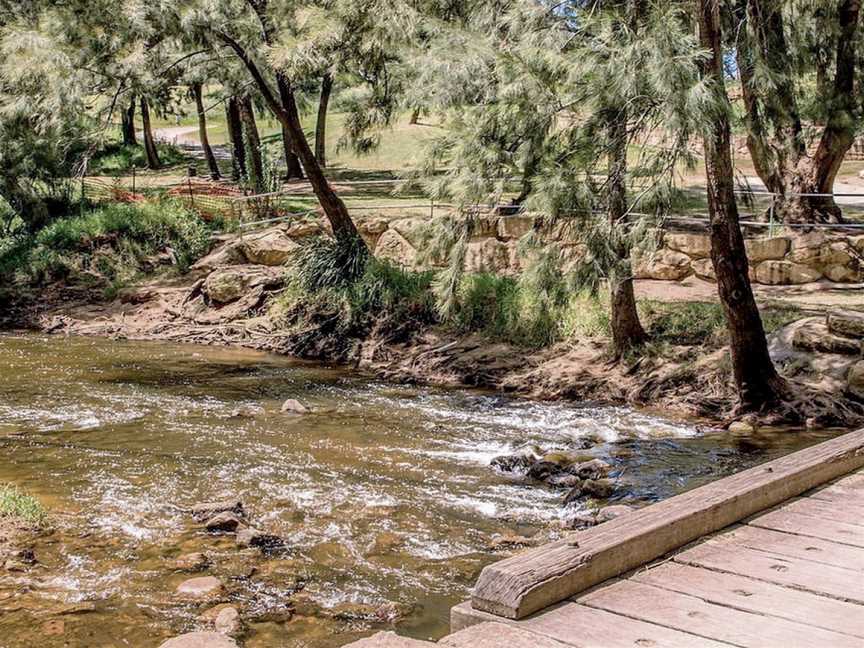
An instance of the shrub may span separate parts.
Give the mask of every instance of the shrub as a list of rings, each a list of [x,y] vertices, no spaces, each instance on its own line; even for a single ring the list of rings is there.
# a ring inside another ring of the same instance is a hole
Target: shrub
[[[146,153],[143,145],[124,145],[120,143],[113,143],[106,146],[95,154],[89,164],[88,172],[92,174],[113,175],[131,172],[133,166],[139,169],[147,169]],[[160,159],[164,166],[172,166],[186,162],[189,158],[182,150],[172,145],[163,143],[156,143]]]
[[[33,496],[23,493],[14,486],[10,485],[0,485],[0,518],[10,518],[34,529],[44,528],[47,523],[47,512],[40,502]]]

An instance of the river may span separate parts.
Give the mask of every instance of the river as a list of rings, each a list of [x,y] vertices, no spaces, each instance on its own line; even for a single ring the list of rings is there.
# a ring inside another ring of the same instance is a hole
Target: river
[[[35,494],[50,510],[55,531],[35,544],[39,565],[24,573],[0,572],[0,646],[156,647],[166,638],[201,626],[197,618],[204,608],[179,601],[174,590],[188,575],[173,568],[178,555],[199,550],[210,554],[214,565],[206,572],[221,578],[248,625],[245,647],[324,648],[341,645],[394,623],[398,632],[425,639],[446,634],[449,607],[467,597],[480,568],[506,554],[489,549],[496,535],[518,534],[548,539],[559,536],[572,512],[561,508],[562,491],[507,479],[488,468],[491,459],[530,442],[549,450],[579,450],[613,463],[620,487],[616,499],[641,506],[826,438],[830,433],[779,433],[736,437],[624,408],[526,401],[488,393],[386,384],[341,368],[321,367],[248,350],[9,333],[0,338],[0,479]],[[206,534],[187,514],[191,505],[230,496],[242,498],[255,524],[285,539],[288,550],[271,555],[237,547],[231,537]],[[314,411],[301,417],[280,412],[286,398],[298,399]]]

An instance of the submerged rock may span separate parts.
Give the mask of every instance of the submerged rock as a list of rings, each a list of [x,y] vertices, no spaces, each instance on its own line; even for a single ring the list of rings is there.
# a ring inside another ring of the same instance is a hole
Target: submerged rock
[[[208,568],[211,564],[210,558],[205,554],[201,552],[195,552],[193,553],[185,554],[178,557],[175,562],[175,568],[181,571],[194,572],[202,571]]]
[[[537,546],[540,543],[532,538],[509,533],[508,534],[498,535],[494,536],[487,545],[487,549],[493,551],[509,549],[514,549]]]
[[[612,469],[611,465],[599,459],[594,459],[578,464],[576,467],[575,473],[582,479],[591,479],[596,480],[607,476]]]
[[[281,537],[271,534],[266,533],[250,527],[237,530],[236,541],[239,547],[255,547],[260,549],[266,553],[283,549],[287,546]]]
[[[220,580],[211,576],[207,576],[189,579],[179,584],[175,592],[185,598],[194,599],[205,599],[216,598],[220,596],[224,593],[224,586]]]
[[[562,468],[559,464],[548,461],[542,460],[533,464],[529,469],[527,474],[529,478],[539,481],[545,481],[561,472]]]
[[[581,486],[582,492],[583,494],[592,496],[596,498],[603,499],[607,498],[613,494],[615,489],[614,482],[608,479],[588,479],[583,482]]]
[[[611,505],[600,509],[596,516],[596,523],[598,524],[612,520],[623,515],[625,515],[635,510],[633,507],[627,505],[620,504],[616,505]]]
[[[217,632],[230,636],[235,636],[241,634],[242,630],[242,622],[238,610],[232,606],[227,606],[218,613],[215,619],[214,626]]]
[[[232,639],[223,634],[216,632],[192,632],[172,638],[162,643],[159,648],[238,648],[238,644]]]
[[[288,399],[282,404],[281,410],[283,413],[294,414],[305,414],[310,412],[309,408],[304,405],[295,399]]]
[[[505,455],[496,457],[491,460],[490,464],[492,468],[500,472],[507,473],[516,473],[524,476],[536,462],[536,458],[530,456],[519,454],[514,455]]]

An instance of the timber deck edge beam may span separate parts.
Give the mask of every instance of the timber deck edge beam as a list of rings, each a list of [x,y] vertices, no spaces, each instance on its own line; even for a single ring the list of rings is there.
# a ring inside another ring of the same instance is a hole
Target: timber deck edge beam
[[[471,600],[472,609],[511,619],[520,619],[651,561],[691,542],[864,466],[864,428],[821,443],[724,478],[552,543],[547,544],[487,566],[481,572]]]

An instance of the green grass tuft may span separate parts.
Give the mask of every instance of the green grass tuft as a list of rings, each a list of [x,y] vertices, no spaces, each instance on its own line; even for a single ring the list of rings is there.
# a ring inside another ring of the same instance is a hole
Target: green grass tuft
[[[23,493],[16,487],[12,485],[0,485],[0,518],[10,518],[35,530],[42,529],[47,525],[48,515],[46,510],[38,499],[30,495]]]
[[[143,145],[133,145],[129,146],[118,143],[112,143],[96,153],[90,162],[88,173],[92,175],[113,175],[129,173],[133,167],[140,170],[147,169],[146,153]],[[164,167],[169,167],[184,163],[190,160],[189,156],[183,151],[175,146],[163,143],[157,143],[159,157]]]

